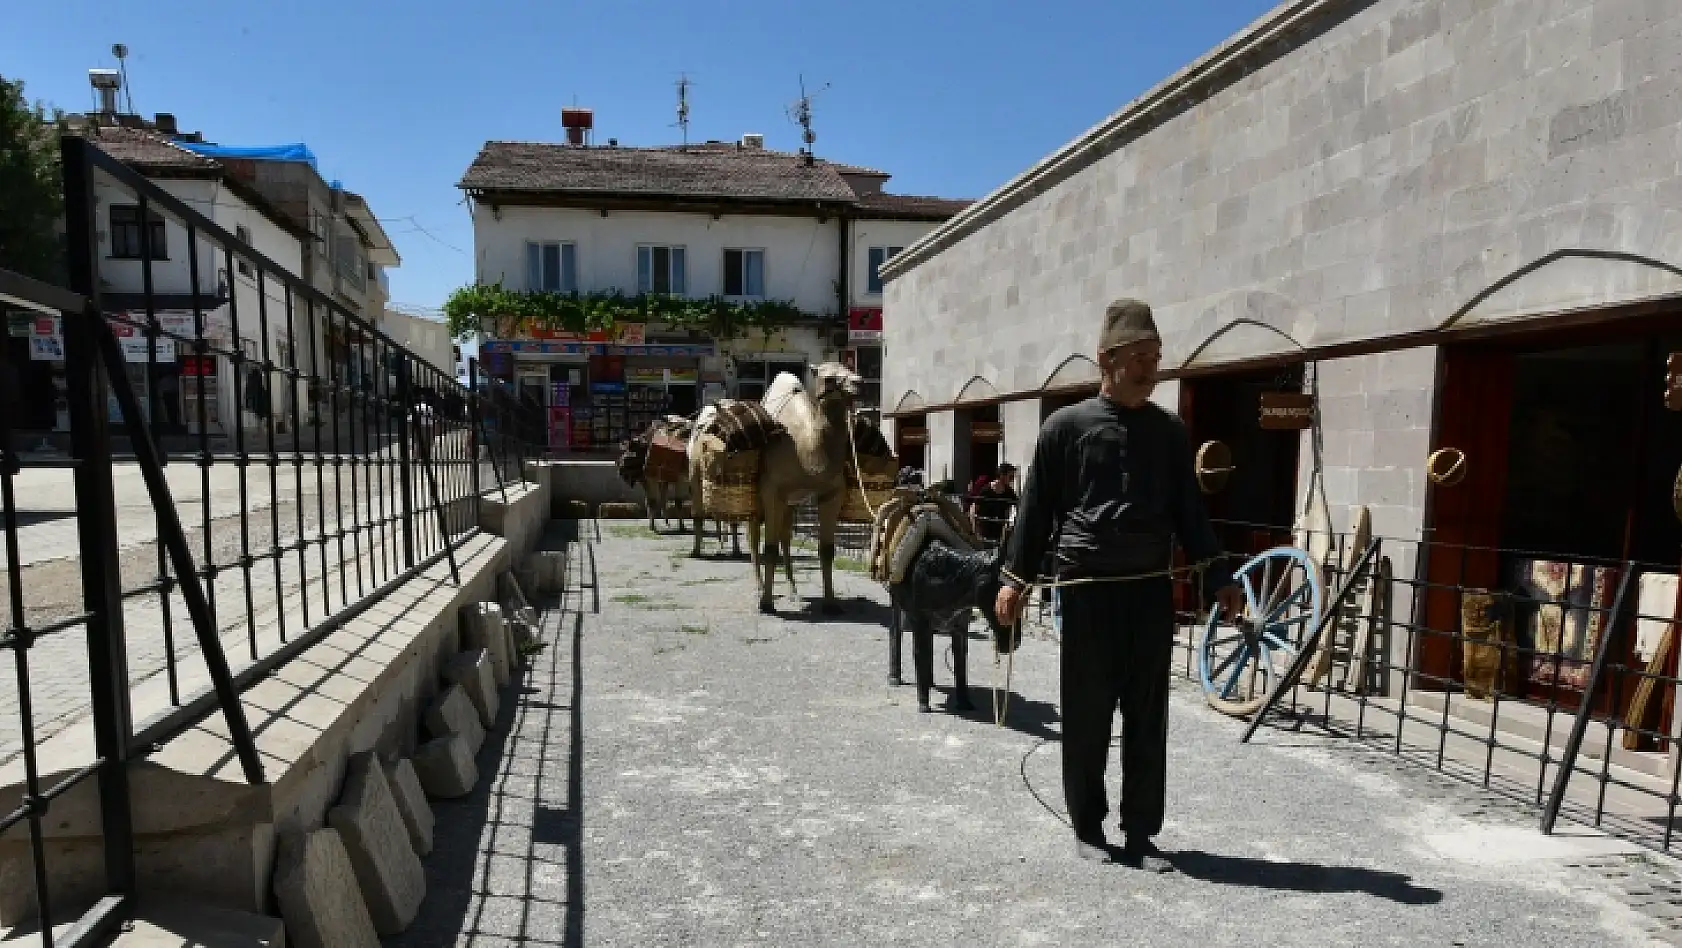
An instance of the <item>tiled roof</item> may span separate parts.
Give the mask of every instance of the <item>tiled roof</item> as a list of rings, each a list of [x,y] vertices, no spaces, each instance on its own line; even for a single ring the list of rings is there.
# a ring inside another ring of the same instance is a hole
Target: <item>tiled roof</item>
[[[147,130],[114,126],[87,126],[80,131],[92,143],[115,158],[143,172],[161,173],[180,172],[217,173],[223,168],[219,162],[180,147],[158,133]]]
[[[908,217],[918,219],[944,220],[958,213],[970,205],[972,201],[925,196],[876,193],[861,195],[855,209],[878,216]]]
[[[834,165],[819,160],[808,166],[803,159],[790,153],[712,144],[673,148],[579,147],[561,144],[495,141],[487,142],[457,186],[474,191],[533,192],[797,202],[854,203],[857,198]]]

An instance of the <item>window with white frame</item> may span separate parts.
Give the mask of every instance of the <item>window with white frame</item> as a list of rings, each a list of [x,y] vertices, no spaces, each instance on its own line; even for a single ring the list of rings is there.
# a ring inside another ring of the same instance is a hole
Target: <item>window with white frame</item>
[[[556,242],[527,242],[528,289],[534,291],[565,292],[576,292],[578,288],[575,244]]]
[[[903,247],[870,247],[867,253],[868,270],[867,281],[867,292],[871,294],[882,294],[883,286],[880,270],[887,260],[900,253]]]
[[[760,298],[764,296],[764,251],[759,249],[725,249],[724,256],[723,296],[732,297]]]
[[[767,387],[781,373],[788,372],[804,382],[807,366],[804,360],[793,357],[768,354],[760,357],[740,359],[736,363],[736,380],[737,398],[745,400],[756,400],[762,398]]]
[[[637,276],[639,293],[682,295],[686,293],[686,269],[685,248],[674,246],[658,246],[646,245],[637,247]]]

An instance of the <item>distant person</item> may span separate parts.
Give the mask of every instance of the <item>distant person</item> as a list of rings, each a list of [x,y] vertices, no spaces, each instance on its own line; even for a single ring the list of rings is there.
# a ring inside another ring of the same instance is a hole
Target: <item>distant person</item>
[[[1016,468],[1008,462],[1000,465],[997,475],[991,480],[984,483],[970,504],[968,513],[976,533],[990,546],[997,546],[1001,541],[1006,527],[1009,523],[1018,503],[1018,497],[1014,488]]]

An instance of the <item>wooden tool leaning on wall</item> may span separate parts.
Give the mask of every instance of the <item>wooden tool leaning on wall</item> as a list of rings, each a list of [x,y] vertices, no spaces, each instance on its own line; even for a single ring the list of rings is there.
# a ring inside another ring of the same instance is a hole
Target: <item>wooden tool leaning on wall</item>
[[[1645,668],[1645,674],[1638,684],[1625,717],[1626,727],[1623,739],[1624,749],[1637,750],[1642,742],[1641,730],[1648,713],[1648,707],[1652,702],[1657,677],[1664,674],[1671,651],[1675,646],[1677,621],[1682,621],[1682,603],[1673,605],[1672,620],[1665,628],[1657,645]],[[1680,471],[1673,487],[1673,511],[1682,520],[1682,471]],[[1674,383],[1667,387],[1667,394],[1679,390]],[[1678,359],[1672,355],[1673,373]],[[1667,407],[1675,409],[1667,399]]]

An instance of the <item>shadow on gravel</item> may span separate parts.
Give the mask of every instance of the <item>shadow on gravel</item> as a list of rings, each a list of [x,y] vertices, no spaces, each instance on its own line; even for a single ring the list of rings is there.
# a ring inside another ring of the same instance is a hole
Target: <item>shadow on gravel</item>
[[[1009,695],[1003,728],[1040,740],[1055,742],[1060,741],[1060,731],[1052,726],[1061,722],[1055,703],[1035,700],[1014,692]],[[959,716],[991,725],[995,724],[994,700],[1006,701],[1001,694],[996,700],[990,685],[977,686],[972,683],[969,696],[976,709]]]
[[[403,934],[381,940],[385,948],[427,948],[501,940],[576,948],[584,944],[583,790],[581,657],[583,614],[576,608],[564,610],[552,602],[543,611],[543,626],[556,632],[550,646],[510,691],[496,726],[476,759],[482,777],[472,794],[458,800],[432,802],[436,821],[434,850],[426,859],[427,895],[417,919]],[[543,788],[565,774],[564,805]],[[566,703],[545,699],[567,693]]]
[[[1413,885],[1410,878],[1404,874],[1359,868],[1273,861],[1220,855],[1196,851],[1182,851],[1170,855],[1170,861],[1179,872],[1200,880],[1225,885],[1319,894],[1342,893],[1360,893],[1406,905],[1436,904],[1444,900],[1441,890]]]

